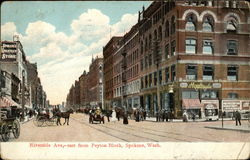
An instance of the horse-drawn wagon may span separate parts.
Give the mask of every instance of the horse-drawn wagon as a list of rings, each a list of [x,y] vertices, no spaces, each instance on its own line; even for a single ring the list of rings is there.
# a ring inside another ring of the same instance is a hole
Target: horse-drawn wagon
[[[13,134],[14,138],[18,138],[20,134],[20,125],[18,120],[17,120],[15,115],[11,114],[9,114],[9,111],[5,110],[1,110],[0,113],[0,133],[2,140],[2,141],[7,142],[10,138],[11,133]]]

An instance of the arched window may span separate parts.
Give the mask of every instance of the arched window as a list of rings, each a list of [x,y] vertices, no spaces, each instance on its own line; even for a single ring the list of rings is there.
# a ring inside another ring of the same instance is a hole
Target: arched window
[[[237,31],[238,24],[235,18],[231,17],[232,18],[229,18],[226,25],[226,29],[229,34],[229,32],[232,33],[236,33]]]
[[[213,28],[214,23],[213,18],[209,16],[208,16],[204,18],[203,25],[203,31],[210,32],[212,32],[214,29],[213,30],[214,26]]]
[[[175,18],[176,17],[172,16],[171,21],[171,34],[175,33],[175,28],[176,24],[175,26],[176,21],[175,23]]]
[[[165,24],[165,37],[168,37],[169,35],[169,21],[167,20]]]
[[[159,26],[158,31],[158,37],[161,42],[162,39],[162,28],[163,27]]]
[[[185,29],[189,31],[195,31],[196,29],[196,18],[194,14],[189,14],[191,15],[187,16]]]

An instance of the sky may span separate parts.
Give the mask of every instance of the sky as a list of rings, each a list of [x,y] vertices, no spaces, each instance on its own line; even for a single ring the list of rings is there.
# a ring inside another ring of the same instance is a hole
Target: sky
[[[150,5],[151,1],[64,1],[5,1],[1,6],[1,40],[12,40],[14,35],[19,35],[20,42],[22,43],[25,54],[31,63],[37,63],[38,67],[38,73],[50,104],[60,104],[66,101],[66,97],[70,88],[83,72],[84,70],[88,71],[92,56],[97,56],[102,57],[102,48],[105,46],[112,36],[121,36],[128,32],[133,25],[135,25],[138,19],[138,11],[142,11],[142,5],[146,8]]]

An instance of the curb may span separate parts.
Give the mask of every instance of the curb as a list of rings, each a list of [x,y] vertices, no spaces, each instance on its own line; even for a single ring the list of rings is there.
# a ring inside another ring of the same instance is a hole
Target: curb
[[[227,130],[236,131],[243,132],[250,133],[250,130],[238,129],[227,128],[215,127],[205,126],[205,128],[215,129],[220,130]]]

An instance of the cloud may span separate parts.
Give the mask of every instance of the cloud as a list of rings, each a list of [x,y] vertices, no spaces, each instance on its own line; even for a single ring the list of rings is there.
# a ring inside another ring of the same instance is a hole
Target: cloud
[[[96,40],[100,38],[105,34],[109,33],[109,21],[110,23],[109,17],[105,15],[100,11],[96,9],[88,9],[86,13],[81,14],[77,20],[73,20],[71,26],[71,28],[75,35],[79,35],[78,36],[79,39],[84,41],[87,40],[87,41]]]
[[[4,24],[1,26],[1,41],[6,40],[11,40],[13,39],[13,35],[17,34],[16,24],[15,26],[14,22],[8,22]]]
[[[66,100],[67,94],[72,84],[82,74],[84,70],[88,70],[92,55],[96,56],[97,55],[101,57],[103,46],[105,46],[110,39],[110,28],[111,30],[111,35],[114,36],[122,35],[130,29],[137,21],[137,14],[124,14],[118,22],[112,25],[110,23],[110,18],[97,9],[90,9],[80,15],[77,19],[73,20],[70,26],[72,31],[71,35],[66,35],[65,33],[57,31],[55,26],[49,23],[42,21],[37,21],[29,23],[24,36],[20,34],[20,41],[22,42],[27,58],[32,62],[38,62],[38,71],[43,87],[47,94],[48,98],[52,104],[56,104]],[[16,33],[16,26],[12,21],[1,26],[2,32],[4,31],[4,36],[8,37],[12,37],[13,33]]]

